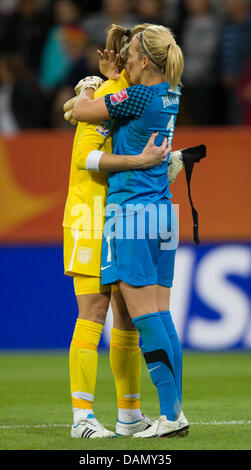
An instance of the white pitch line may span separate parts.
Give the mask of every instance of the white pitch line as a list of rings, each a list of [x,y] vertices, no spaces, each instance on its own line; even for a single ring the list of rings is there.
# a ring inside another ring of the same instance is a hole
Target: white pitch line
[[[194,425],[247,425],[245,424],[249,425],[251,424],[251,420],[243,421],[245,420],[237,420],[235,421],[221,421],[201,422],[193,422],[189,424]]]
[[[19,425],[0,425],[0,429],[9,429],[24,428],[28,429],[39,428],[60,427],[70,427],[70,425],[68,424],[43,424],[33,425],[21,424]]]
[[[43,424],[31,425],[25,424],[21,424],[19,425],[0,425],[0,429],[14,429],[21,428],[26,429],[41,428],[41,429],[45,428],[70,427],[72,426],[68,424]],[[238,420],[234,421],[225,421],[197,422],[192,422],[188,423],[192,426],[193,425],[207,426],[214,425],[249,425],[251,424],[251,420],[243,421],[245,420]]]

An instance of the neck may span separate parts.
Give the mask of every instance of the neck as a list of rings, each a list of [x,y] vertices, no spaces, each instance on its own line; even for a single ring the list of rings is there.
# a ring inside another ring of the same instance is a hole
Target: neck
[[[145,73],[143,72],[140,83],[143,85],[149,86],[158,84],[164,82],[165,80],[162,74],[154,73]]]

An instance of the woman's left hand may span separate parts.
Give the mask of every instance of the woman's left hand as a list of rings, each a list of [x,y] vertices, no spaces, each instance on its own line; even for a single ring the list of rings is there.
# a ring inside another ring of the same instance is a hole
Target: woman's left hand
[[[120,57],[119,52],[115,55],[113,50],[109,51],[105,48],[104,52],[97,50],[97,53],[99,57],[99,67],[100,71],[103,75],[109,79],[116,79],[120,78],[119,69],[118,71],[118,66],[120,62]]]

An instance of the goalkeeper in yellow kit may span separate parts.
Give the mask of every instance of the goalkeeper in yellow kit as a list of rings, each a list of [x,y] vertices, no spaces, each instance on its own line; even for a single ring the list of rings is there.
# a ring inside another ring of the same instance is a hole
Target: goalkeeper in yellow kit
[[[141,169],[160,164],[170,151],[166,140],[160,148],[154,145],[154,134],[140,156],[113,156],[112,151],[112,122],[108,120],[94,123],[78,123],[73,146],[69,188],[64,217],[64,258],[65,274],[73,276],[74,288],[78,304],[79,314],[74,331],[69,354],[71,392],[74,421],[71,432],[72,437],[94,438],[99,437],[111,437],[116,434],[108,430],[94,417],[93,406],[96,382],[98,357],[97,350],[111,297],[112,308],[114,320],[111,332],[110,353],[110,361],[116,387],[118,408],[118,420],[116,424],[116,433],[122,435],[131,435],[146,428],[151,424],[151,420],[142,414],[140,408],[140,382],[141,356],[138,333],[130,319],[123,299],[118,289],[114,285],[112,298],[109,286],[102,286],[100,281],[101,253],[105,205],[107,188],[107,171],[119,171],[131,169]],[[116,80],[108,80],[101,85],[98,77],[82,80],[77,88],[77,93],[91,86],[95,89],[95,98],[110,93],[115,93],[129,86],[128,77],[124,68]],[[113,25],[108,32],[106,48],[119,53],[123,45],[131,40],[134,34],[144,29],[148,25],[137,25],[130,31],[118,26]],[[88,157],[96,149],[103,151],[99,164],[100,172],[88,171]]]

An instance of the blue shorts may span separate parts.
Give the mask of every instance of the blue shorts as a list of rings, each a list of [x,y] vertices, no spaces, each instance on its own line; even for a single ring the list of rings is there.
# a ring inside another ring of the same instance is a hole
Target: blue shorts
[[[158,284],[167,287],[171,287],[173,282],[175,257],[178,240],[178,233],[177,220],[174,208],[169,200],[164,200],[156,205],[152,205],[152,209],[148,206],[137,211],[137,213],[128,211],[123,214],[107,215],[104,231],[102,247],[101,276],[101,284],[108,284],[116,282],[120,280],[134,286],[142,286]]]

